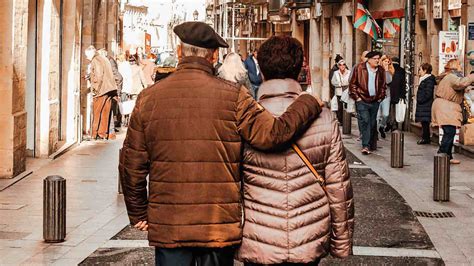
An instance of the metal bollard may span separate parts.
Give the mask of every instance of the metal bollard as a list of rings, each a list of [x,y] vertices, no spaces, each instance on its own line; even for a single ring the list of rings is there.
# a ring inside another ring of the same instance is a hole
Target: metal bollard
[[[120,175],[119,173],[117,177],[118,183],[118,194],[123,194],[123,191],[121,181]],[[121,156],[122,149],[119,149],[119,159]]]
[[[60,176],[49,176],[43,180],[43,237],[45,242],[50,243],[56,243],[65,241],[66,231],[66,180]]]
[[[351,113],[346,112],[346,110],[344,110],[343,113],[343,134],[347,135],[351,135],[351,133],[352,117]]]
[[[394,168],[403,168],[404,154],[404,136],[403,132],[397,130],[391,133],[391,167]]]
[[[450,157],[446,154],[437,154],[434,158],[434,170],[433,193],[433,201],[449,201],[450,193]]]

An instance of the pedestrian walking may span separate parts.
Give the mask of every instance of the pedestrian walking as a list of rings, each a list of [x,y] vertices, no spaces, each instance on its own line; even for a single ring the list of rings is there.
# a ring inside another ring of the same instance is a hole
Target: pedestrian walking
[[[246,266],[257,265],[317,265],[322,257],[329,253],[338,258],[345,258],[351,254],[354,212],[351,183],[349,177],[349,172],[338,124],[329,109],[325,108],[321,115],[295,143],[318,170],[323,173],[325,184],[321,185],[302,160],[292,148],[276,153],[266,153],[245,145],[243,157],[243,166],[245,219],[242,244],[237,254],[237,259],[243,261]],[[276,116],[281,115],[303,90],[297,80],[302,64],[303,56],[303,48],[299,41],[290,37],[272,37],[261,45],[258,57],[262,72],[266,80],[261,86],[258,93],[259,103]]]
[[[335,59],[335,63],[331,68],[329,72],[329,79],[328,79],[330,83],[330,99],[332,99],[336,94],[336,89],[331,82],[334,74],[339,68],[338,64],[339,62],[339,61],[343,60],[343,58],[340,54],[336,54]],[[338,122],[342,123],[342,119]]]
[[[419,79],[419,84],[417,92],[416,101],[416,106],[415,121],[421,123],[422,127],[422,138],[416,143],[420,145],[427,144],[431,144],[430,122],[431,124],[431,112],[434,96],[434,90],[436,83],[435,77],[431,74],[432,70],[432,66],[427,63],[423,63],[420,67],[418,71]]]
[[[376,146],[373,142],[374,140],[373,135],[376,134],[377,119],[377,115],[380,102],[385,98],[386,83],[385,78],[385,70],[378,64],[381,57],[380,52],[372,51],[366,54],[367,59],[367,63],[360,63],[354,68],[354,72],[350,81],[349,90],[350,95],[356,102],[356,109],[358,116],[359,130],[360,128],[362,139],[362,154],[367,155],[371,153],[371,149],[369,148]]]
[[[338,70],[334,72],[333,77],[332,75],[331,83],[335,90],[335,96],[337,100],[337,111],[335,111],[337,119],[341,124],[342,121],[343,111],[344,107],[343,102],[341,98],[344,92],[348,89],[349,85],[349,78],[351,74],[349,69],[348,71],[345,61],[341,59],[338,63]]]
[[[393,66],[395,70],[389,87],[390,89],[390,111],[389,124],[391,128],[391,132],[399,128],[399,123],[395,120],[396,114],[396,105],[402,100],[406,100],[407,89],[406,88],[405,70],[400,66],[400,59],[395,56],[392,60]]]
[[[236,53],[232,52],[227,55],[222,65],[218,71],[218,76],[229,81],[236,82],[241,86],[245,86],[249,91],[254,98],[257,96],[253,95],[252,85],[249,79],[248,72],[243,63],[240,56]]]
[[[121,123],[122,116],[120,113],[119,107],[120,97],[123,85],[123,78],[118,69],[118,65],[116,61],[112,56],[108,55],[108,51],[102,48],[98,51],[100,55],[101,55],[108,60],[114,77],[115,82],[117,86],[117,94],[114,98],[113,96],[112,105],[112,109],[114,126],[115,132],[118,132],[118,128],[122,127],[121,126],[122,121]]]
[[[236,248],[241,243],[243,218],[240,172],[243,140],[261,151],[283,146],[306,130],[321,111],[322,102],[309,94],[299,96],[280,117],[275,117],[256,102],[245,87],[215,77],[213,65],[217,60],[219,47],[227,48],[228,44],[208,25],[202,22],[186,22],[175,27],[174,31],[181,41],[177,48],[179,63],[176,71],[165,79],[142,91],[138,97],[121,154],[119,168],[126,205],[131,224],[141,230],[148,230],[149,245],[156,247],[156,264],[162,266],[189,265],[232,265]]]
[[[92,132],[90,136],[94,139],[115,139],[115,132],[111,126],[112,108],[112,104],[113,98],[117,96],[117,88],[113,74],[112,69],[108,60],[98,54],[94,46],[89,46],[85,52],[86,57],[90,62],[90,76],[91,88],[93,96]]]
[[[256,96],[258,92],[258,88],[262,82],[263,78],[260,69],[259,64],[257,59],[258,51],[259,50],[255,49],[254,50],[247,58],[244,62],[244,65],[248,72],[249,78],[252,85],[253,94],[252,92],[252,94]]]
[[[464,99],[465,89],[474,82],[474,74],[464,77],[461,71],[461,65],[459,59],[450,59],[444,68],[445,71],[436,79],[440,82],[435,90],[435,99],[432,106],[432,125],[441,127],[443,131],[443,135],[438,152],[447,154],[450,158],[451,164],[458,164],[461,162],[453,158],[452,154],[452,150],[457,127],[461,127],[462,121],[462,112],[461,105]]]
[[[390,87],[392,80],[392,78],[395,73],[395,69],[391,60],[387,55],[383,55],[380,60],[381,64],[385,71],[386,82],[387,86],[386,91],[386,95],[379,107],[378,116],[378,127],[381,138],[386,139],[386,134],[388,127],[388,121],[390,113],[391,100],[390,93]]]

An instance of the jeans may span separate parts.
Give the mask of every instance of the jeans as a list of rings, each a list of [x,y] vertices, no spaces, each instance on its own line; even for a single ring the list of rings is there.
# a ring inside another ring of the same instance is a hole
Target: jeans
[[[390,97],[386,97],[380,104],[379,111],[378,110],[379,123],[379,127],[381,127],[385,128],[387,125],[388,119],[389,119],[391,103],[390,105]]]
[[[234,266],[234,259],[235,247],[229,247],[227,248],[173,248],[169,249],[165,248],[155,248],[155,265],[162,266]]]
[[[364,148],[369,148],[369,143],[372,137],[373,130],[376,126],[377,121],[376,120],[379,106],[379,102],[367,103],[359,100],[356,104],[356,108],[358,116],[358,121],[359,129],[361,134],[362,146]]]
[[[422,128],[422,140],[429,141],[430,141],[431,137],[430,130],[430,122],[421,122]]]
[[[259,100],[256,98],[258,97],[258,93],[259,85],[251,84],[252,85],[252,89],[251,93],[255,100]]]
[[[447,125],[442,126],[442,127],[444,135],[443,135],[440,146],[438,152],[439,153],[444,153],[448,155],[450,159],[453,159],[452,153],[452,149],[454,144],[454,140],[456,133],[456,128],[455,126]]]

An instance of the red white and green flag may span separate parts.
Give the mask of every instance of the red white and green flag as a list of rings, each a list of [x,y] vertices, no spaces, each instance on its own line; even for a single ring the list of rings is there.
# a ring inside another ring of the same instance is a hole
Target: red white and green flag
[[[384,38],[394,38],[395,34],[400,31],[401,26],[401,22],[400,18],[393,18],[389,19],[385,19],[384,21],[383,30],[384,34]]]
[[[370,13],[360,1],[361,0],[357,0],[357,8],[355,17],[354,28],[361,30],[369,35],[375,40],[376,40],[381,37],[381,33],[382,31],[380,27]]]

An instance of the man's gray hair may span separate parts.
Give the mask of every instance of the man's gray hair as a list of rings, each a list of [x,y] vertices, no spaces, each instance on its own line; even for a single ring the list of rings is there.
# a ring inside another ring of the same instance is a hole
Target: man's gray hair
[[[212,59],[215,49],[204,48],[196,46],[182,42],[180,42],[181,47],[182,51],[182,56],[185,57],[192,56],[201,57],[207,59]]]

